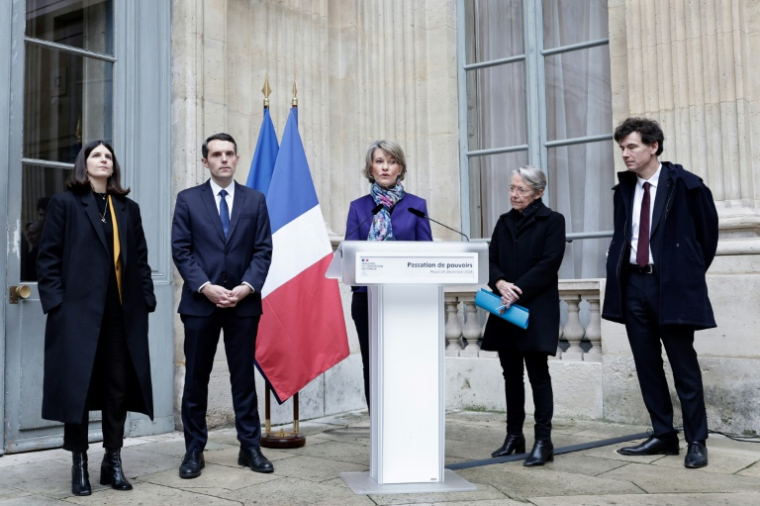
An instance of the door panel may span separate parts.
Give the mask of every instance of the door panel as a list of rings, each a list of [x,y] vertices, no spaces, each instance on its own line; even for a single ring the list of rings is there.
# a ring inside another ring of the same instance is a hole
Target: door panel
[[[5,396],[0,404],[0,454],[60,446],[62,442],[62,425],[41,419],[45,317],[41,309],[36,282],[36,252],[49,197],[63,190],[77,154],[84,143],[97,138],[111,142],[121,163],[125,183],[134,190],[130,195],[141,207],[159,308],[150,318],[150,351],[153,376],[155,421],[129,414],[125,435],[152,434],[174,430],[171,259],[168,244],[171,190],[170,130],[171,2],[150,0],[24,0],[14,2],[0,2],[0,75],[10,75],[8,87],[0,87],[0,194],[9,196],[6,203],[0,199],[0,216],[7,225],[7,247],[0,252],[0,271],[6,274],[0,318],[0,389]],[[22,284],[31,287],[31,296],[13,305],[8,298],[9,286]],[[101,440],[99,412],[90,413],[90,441]]]
[[[36,285],[33,285],[32,295],[19,304],[19,330],[21,337],[19,345],[20,359],[20,380],[19,431],[51,427],[60,425],[56,422],[46,421],[41,418],[43,368],[45,319],[42,314]]]

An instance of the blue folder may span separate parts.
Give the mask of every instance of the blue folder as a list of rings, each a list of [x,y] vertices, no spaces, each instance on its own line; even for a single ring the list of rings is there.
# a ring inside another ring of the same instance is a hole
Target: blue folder
[[[475,302],[476,306],[480,307],[488,311],[494,315],[503,319],[523,329],[528,329],[529,311],[527,308],[513,304],[501,314],[497,308],[501,306],[501,297],[488,290],[482,289],[476,293]]]

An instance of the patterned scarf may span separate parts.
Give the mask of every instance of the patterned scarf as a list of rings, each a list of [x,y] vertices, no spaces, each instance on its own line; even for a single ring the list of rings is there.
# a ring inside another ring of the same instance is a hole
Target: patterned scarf
[[[384,207],[374,216],[370,229],[368,237],[368,241],[374,241],[395,240],[392,228],[390,210],[401,200],[403,199],[405,194],[403,186],[399,182],[392,188],[386,190],[375,182],[372,185],[370,193],[376,205],[381,203]]]

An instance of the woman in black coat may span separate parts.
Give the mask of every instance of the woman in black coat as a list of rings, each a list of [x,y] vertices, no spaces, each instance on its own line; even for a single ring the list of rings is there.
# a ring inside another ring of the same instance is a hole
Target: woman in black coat
[[[52,197],[48,206],[37,259],[38,285],[43,310],[47,315],[46,326],[42,418],[64,423],[64,449],[73,452],[72,493],[77,495],[91,494],[87,465],[89,411],[102,409],[102,425],[105,453],[101,468],[100,482],[118,490],[130,490],[132,486],[124,476],[120,457],[127,411],[141,412],[153,418],[153,407],[148,340],[148,313],[153,311],[156,304],[139,208],[137,204],[125,196],[130,192],[120,186],[120,168],[111,146],[103,141],[93,141],[84,146],[76,159],[74,171],[67,184],[67,190]]]
[[[514,170],[509,189],[512,210],[499,218],[490,243],[489,256],[490,273],[488,286],[502,297],[502,304],[508,307],[515,302],[530,310],[529,327],[524,330],[493,315],[489,316],[482,343],[482,350],[498,351],[505,381],[507,416],[507,435],[503,445],[491,455],[497,457],[525,451],[525,440],[522,430],[525,417],[524,402],[523,362],[527,370],[532,389],[535,408],[535,444],[524,466],[537,466],[553,460],[553,446],[551,440],[551,421],[553,414],[553,396],[547,356],[556,354],[559,329],[559,307],[558,274],[565,248],[565,221],[563,216],[545,206],[541,200],[546,184],[546,176],[540,169],[529,167]]]

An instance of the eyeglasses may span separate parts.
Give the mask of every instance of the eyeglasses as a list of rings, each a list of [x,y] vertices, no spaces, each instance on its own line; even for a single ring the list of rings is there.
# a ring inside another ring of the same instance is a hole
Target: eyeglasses
[[[516,193],[521,196],[526,196],[532,192],[533,190],[520,187],[510,186],[509,189],[509,193],[511,194]]]

